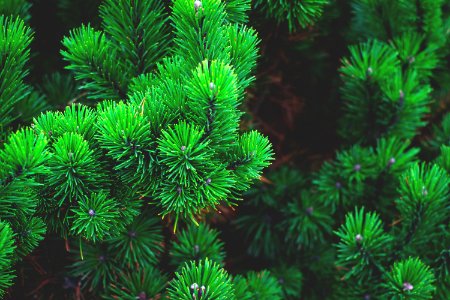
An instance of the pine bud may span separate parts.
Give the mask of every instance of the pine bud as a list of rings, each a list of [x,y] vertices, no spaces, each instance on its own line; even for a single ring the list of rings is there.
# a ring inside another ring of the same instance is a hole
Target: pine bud
[[[342,183],[338,181],[335,183],[335,187],[338,189],[341,189],[342,187]]]
[[[195,11],[198,11],[202,6],[202,2],[198,0],[196,0],[194,3],[194,7]]]
[[[211,91],[214,91],[216,89],[216,85],[212,82],[210,82],[209,87]]]
[[[205,183],[207,185],[208,185],[212,182],[211,178],[208,178]]]
[[[369,67],[366,72],[366,76],[369,77],[373,74],[373,69],[370,67]]]
[[[205,292],[205,288],[206,290],[205,286],[202,285],[200,290],[199,291],[199,297],[203,297],[202,296]]]
[[[182,192],[182,189],[179,185],[177,188],[178,195],[179,194],[183,193]]]
[[[147,296],[145,292],[141,292],[140,294],[139,292],[138,299],[139,300],[147,300]]]
[[[180,150],[184,152],[186,150],[186,146],[182,145],[184,146],[181,146]]]
[[[310,207],[306,208],[306,214],[308,215],[312,215],[314,211],[314,208],[313,207]]]
[[[194,252],[196,256],[198,254],[200,250],[199,245],[194,245]]]
[[[414,289],[412,288],[414,288],[412,284],[408,282],[404,282],[403,285],[403,290],[406,291],[410,291]]]
[[[355,237],[356,242],[360,243],[363,239],[363,236],[361,234],[357,234]]]
[[[410,56],[408,60],[409,64],[411,64],[415,62],[415,57],[414,56]]]
[[[354,167],[354,171],[358,172],[359,171],[361,170],[361,165],[360,164],[356,164]]]
[[[393,157],[391,157],[388,162],[388,163],[389,166],[393,165],[396,161],[397,160]]]
[[[89,209],[88,214],[90,214],[88,215],[92,217],[95,216],[96,213],[95,212],[93,209]]]
[[[422,189],[422,194],[423,196],[427,196],[428,195],[428,191],[425,187],[424,185]]]

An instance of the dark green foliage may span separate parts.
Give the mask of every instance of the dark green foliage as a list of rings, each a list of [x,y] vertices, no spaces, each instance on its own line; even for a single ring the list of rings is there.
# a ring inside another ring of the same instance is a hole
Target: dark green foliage
[[[12,285],[12,281],[14,277],[11,267],[13,263],[13,254],[15,249],[14,240],[14,234],[12,230],[6,222],[2,221],[0,223],[0,296],[3,296],[7,288]]]
[[[381,0],[364,0],[362,1],[352,1],[352,5],[354,12],[354,29],[360,36],[377,38],[383,40],[389,40],[411,30],[417,30],[417,32],[423,34],[431,42],[441,44],[443,41],[442,10],[442,5],[444,1],[438,0],[421,0],[415,1],[401,0],[397,1]]]
[[[123,273],[118,276],[118,281],[109,285],[107,292],[108,293],[102,297],[105,299],[122,299],[126,300],[145,299],[158,299],[163,291],[167,283],[167,276],[163,275],[156,269],[152,267],[146,267],[144,268],[138,268],[138,270],[133,270],[129,272]]]
[[[297,299],[301,296],[302,288],[303,275],[299,269],[294,266],[280,265],[280,266],[270,272],[278,279],[278,282],[282,289],[284,297],[283,299]]]
[[[53,73],[46,76],[40,88],[45,95],[47,102],[52,105],[58,107],[63,107],[76,101],[82,98],[82,94],[79,95],[77,91],[78,87],[74,79],[71,75],[66,74],[57,72],[58,73]]]
[[[360,202],[365,198],[374,197],[380,201],[377,205],[390,205],[390,197],[396,194],[397,184],[399,175],[410,167],[417,159],[418,149],[414,148],[408,148],[409,143],[396,138],[378,140],[376,148],[364,148],[360,146],[354,146],[350,149],[341,151],[337,153],[335,161],[325,163],[317,174],[314,174],[314,178],[313,182],[319,193],[318,198],[333,210],[340,206],[348,208]]]
[[[103,0],[88,0],[90,1],[82,0],[57,0],[57,13],[58,17],[62,20],[64,24],[67,29],[72,29],[75,27],[79,26],[83,23],[92,22],[95,26],[99,26],[101,22],[99,16],[99,7]]]
[[[439,125],[433,125],[433,138],[428,141],[426,141],[425,146],[431,150],[435,154],[440,152],[442,146],[450,146],[450,142],[449,138],[450,134],[450,114],[446,114],[443,118],[441,123]]]
[[[373,213],[364,213],[364,209],[356,210],[353,214],[346,215],[345,223],[341,226],[340,230],[336,233],[340,239],[340,243],[337,245],[338,249],[338,254],[337,263],[345,267],[349,270],[345,276],[350,277],[355,275],[359,275],[366,270],[372,271],[369,267],[379,268],[380,262],[387,254],[389,250],[387,247],[390,241],[391,237],[384,232],[381,220],[377,214]],[[371,276],[371,274],[362,277]]]
[[[278,23],[287,22],[290,32],[294,32],[300,28],[304,28],[314,23],[322,15],[324,8],[328,3],[328,0],[281,0],[271,1],[257,0],[255,3],[255,7],[262,10],[268,17],[275,19]]]
[[[309,247],[317,243],[321,243],[324,239],[323,234],[330,232],[333,221],[330,215],[331,210],[327,208],[314,197],[314,195],[310,195],[306,190],[300,193],[299,198],[288,203],[282,210],[285,220],[279,225],[286,229],[285,242],[292,241],[298,247]]]
[[[114,248],[122,264],[131,266],[137,264],[143,267],[157,264],[159,256],[163,250],[163,241],[162,228],[159,219],[151,215],[151,212],[147,211],[134,218],[133,222],[124,229],[119,236],[114,237],[106,241],[109,246]]]
[[[404,220],[403,221],[408,228],[406,233],[405,242],[420,242],[425,244],[436,229],[436,226],[448,218],[448,214],[447,210],[448,204],[449,190],[448,186],[449,180],[448,173],[444,170],[435,165],[428,166],[424,164],[414,166],[401,177],[399,190],[402,196],[397,201],[397,206]]]
[[[28,22],[31,16],[30,15],[29,11],[31,7],[31,3],[28,2],[30,1],[24,0],[0,0],[0,15],[11,16],[18,16],[26,22]]]
[[[283,292],[280,284],[274,276],[272,276],[270,272],[266,270],[259,272],[250,271],[245,277],[239,276],[234,279],[236,288],[236,293],[237,299],[250,299],[267,300],[271,299],[275,300],[279,300],[283,299]]]
[[[170,252],[171,260],[171,264],[177,267],[183,266],[185,262],[192,260],[197,262],[200,260],[204,260],[207,258],[212,261],[221,265],[223,265],[225,254],[223,248],[224,246],[218,237],[219,232],[202,223],[198,225],[192,224],[178,234],[178,241],[174,243]]]
[[[109,282],[114,282],[114,274],[120,274],[121,269],[118,263],[118,259],[115,255],[113,249],[109,248],[105,245],[93,245],[80,242],[79,251],[75,250],[75,256],[77,260],[70,267],[70,275],[79,276],[83,279],[85,285],[95,288],[100,286],[104,286],[106,287]],[[82,250],[82,259],[80,259],[81,252]],[[78,245],[75,245],[76,248]]]
[[[163,280],[156,269],[154,271],[152,266],[155,266],[163,249],[162,247],[163,241],[162,230],[159,220],[153,217],[151,211],[145,211],[130,224],[124,228],[117,227],[117,223],[112,225],[116,225],[115,231],[119,230],[119,233],[113,237],[105,238],[103,242],[93,244],[81,242],[79,245],[74,245],[75,248],[74,257],[76,261],[70,266],[72,275],[80,276],[83,284],[101,290],[106,289],[106,295],[115,295],[123,286],[125,289],[125,296],[127,288],[132,290],[138,287],[144,288],[145,292],[158,294],[161,289],[157,289],[155,285],[149,285],[156,280]],[[132,280],[128,282],[122,276],[128,277]],[[144,282],[140,286],[138,279]]]

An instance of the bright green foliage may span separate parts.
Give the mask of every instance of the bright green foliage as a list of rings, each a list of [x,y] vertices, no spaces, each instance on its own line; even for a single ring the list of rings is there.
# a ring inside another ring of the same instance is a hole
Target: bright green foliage
[[[428,266],[427,266],[417,258],[409,258],[394,264],[391,271],[388,275],[388,282],[385,286],[389,289],[387,294],[390,299],[432,299],[435,288],[434,284],[435,280],[434,275]]]
[[[198,263],[192,262],[186,264],[181,271],[176,273],[176,277],[171,281],[167,290],[167,294],[170,299],[190,300],[194,299],[215,300],[231,300],[236,299],[233,285],[229,276],[224,269],[221,269],[219,264],[210,261],[207,259]]]
[[[183,230],[177,235],[178,241],[174,243],[170,252],[171,264],[177,267],[182,267],[186,261],[196,261],[208,259],[223,266],[224,258],[225,258],[224,245],[219,238],[219,233],[217,230],[209,228],[207,224],[200,223],[199,225],[191,224],[184,230]]]
[[[54,144],[54,153],[48,163],[52,171],[49,175],[48,179],[56,193],[54,197],[58,200],[58,205],[61,206],[65,203],[81,200],[85,195],[97,190],[98,183],[102,178],[99,176],[95,176],[99,167],[99,163],[96,159],[93,150],[89,148],[88,142],[84,140],[82,136],[76,133],[67,132],[60,137]]]
[[[0,15],[10,16],[10,15],[14,16],[18,16],[26,22],[28,22],[31,16],[30,17],[29,11],[32,4],[28,2],[30,1],[24,0],[0,0]]]
[[[251,7],[251,1],[249,0],[225,0],[225,8],[228,15],[228,19],[233,23],[246,23],[248,20],[247,12]]]
[[[13,17],[5,17],[0,14],[0,70],[0,132],[4,130],[15,118],[12,112],[16,104],[25,100],[31,91],[30,87],[24,83],[24,79],[28,73],[26,67],[30,54],[29,46],[32,40],[32,31],[21,19]]]
[[[73,209],[74,217],[73,215],[74,220],[70,230],[76,235],[81,235],[94,242],[104,239],[105,236],[117,231],[121,223],[120,217],[117,205],[114,200],[108,199],[108,195],[100,192],[101,193],[92,193],[90,198],[86,199],[80,199],[78,202],[78,207]]]
[[[113,173],[123,182],[132,186],[133,192],[149,198],[160,208],[162,216],[173,215],[176,223],[180,217],[195,220],[194,216],[205,210],[211,210],[220,203],[233,204],[267,165],[272,155],[271,146],[267,139],[255,131],[239,135],[239,120],[241,113],[238,108],[243,98],[245,89],[253,80],[251,74],[257,58],[256,46],[258,41],[254,31],[237,23],[230,24],[224,3],[217,0],[205,1],[196,9],[191,1],[174,1],[170,18],[174,27],[173,56],[161,58],[168,53],[169,35],[163,29],[167,16],[160,3],[124,1],[106,1],[101,7],[101,14],[104,22],[105,34],[86,25],[74,30],[63,42],[66,48],[62,53],[78,80],[83,80],[82,88],[88,91],[87,97],[93,99],[123,99],[124,102],[103,102],[98,107],[94,123],[98,132],[93,140],[88,136],[83,142],[78,138],[79,147],[85,154],[79,164],[89,161],[90,167],[81,173],[90,174],[81,187],[68,182],[69,187],[64,187],[65,197],[77,197],[100,191],[89,187],[89,178],[96,182],[111,170],[107,170],[102,174],[100,164],[106,160],[112,160]],[[243,19],[239,15],[245,12],[247,6],[230,3],[235,19]],[[38,127],[51,127],[48,115],[37,120]],[[154,23],[160,26],[143,32],[143,28],[147,28]],[[74,151],[66,146],[63,150],[67,155]],[[91,146],[98,143],[103,152]],[[65,185],[56,182],[56,176],[50,180],[60,186]],[[61,142],[55,142],[55,151],[60,147]],[[60,121],[72,125],[73,121]],[[54,129],[45,128],[46,133]],[[200,38],[207,44],[199,43]],[[125,101],[127,93],[130,101]]]
[[[272,300],[279,300],[283,299],[283,292],[280,284],[274,276],[267,270],[262,270],[264,271],[258,272],[252,271],[246,274],[245,278],[241,276],[236,277],[234,280],[236,288],[236,295],[237,299],[245,299]]]
[[[247,20],[245,14],[249,7],[248,2],[229,1],[226,6],[220,0],[202,1],[200,9],[195,9],[192,0],[174,1],[170,18],[174,31],[174,38],[167,32],[169,20],[161,1],[136,1],[122,0],[120,1],[105,1],[100,8],[100,14],[103,20],[104,33],[87,26],[74,30],[62,41],[66,49],[61,53],[68,63],[67,69],[74,71],[77,80],[83,80],[82,89],[87,90],[87,97],[94,100],[109,99],[125,99],[131,81],[134,77],[155,71],[155,66],[166,55],[170,53],[183,60],[182,72],[185,76],[203,60],[219,60],[225,64],[231,64],[236,68],[239,84],[233,88],[238,90],[240,101],[243,97],[244,90],[253,80],[250,74],[256,63],[256,46],[258,42],[254,30],[238,24]],[[218,77],[214,84],[220,88],[218,92],[228,93],[226,86]],[[229,82],[231,78],[224,78]],[[219,95],[218,101],[222,100]]]
[[[15,249],[14,240],[14,234],[10,226],[5,221],[0,221],[0,296],[3,297],[6,289],[12,285],[12,281],[15,277],[12,272],[11,267],[13,263],[13,254]]]
[[[0,214],[2,219],[0,232],[0,251],[1,255],[0,262],[0,293],[3,294],[4,289],[11,285],[11,269],[14,263],[31,252],[44,237],[46,230],[45,224],[36,211],[39,201],[37,190],[40,186],[36,178],[47,173],[47,168],[43,165],[49,158],[46,148],[47,140],[43,135],[35,135],[31,129],[23,129],[10,135],[5,143],[0,149]]]
[[[105,299],[121,299],[125,300],[146,299],[159,299],[167,283],[168,278],[153,267],[146,267],[145,268],[141,268],[129,272],[123,273],[118,276],[118,281],[110,284],[105,295],[102,297]]]
[[[124,61],[130,76],[134,76],[151,71],[154,66],[167,51],[168,47],[168,26],[166,25],[167,17],[162,1],[135,0],[137,1],[129,0],[122,1],[106,0],[100,7],[100,15],[103,20],[103,25],[106,34],[110,37],[114,47],[120,51],[118,55],[120,59]]]
[[[281,0],[271,1],[257,0],[255,3],[255,7],[263,11],[266,15],[268,17],[275,19],[278,23],[287,22],[290,32],[293,32],[297,30],[314,24],[315,21],[320,18],[326,5],[328,4],[329,0]]]
[[[107,38],[104,33],[97,31],[89,26],[83,26],[70,32],[70,37],[66,37],[63,42],[64,46],[69,50],[61,52],[65,59],[71,62],[67,69],[74,71],[76,79],[84,82],[81,88],[89,91],[88,97],[92,99],[116,99],[125,97],[126,93],[126,87],[129,79],[126,68],[120,63],[119,54],[112,43]]]

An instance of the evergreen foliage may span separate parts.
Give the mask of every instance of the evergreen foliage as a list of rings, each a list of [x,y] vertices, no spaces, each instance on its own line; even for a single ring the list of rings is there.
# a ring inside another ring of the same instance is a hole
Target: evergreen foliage
[[[130,297],[140,289],[147,295],[157,296],[165,288],[151,284],[154,280],[167,281],[156,271],[147,270],[148,265],[156,266],[164,249],[162,231],[156,215],[168,216],[175,231],[180,218],[197,223],[201,215],[221,205],[235,205],[244,192],[273,158],[269,140],[256,131],[241,134],[239,129],[240,109],[246,89],[253,81],[252,73],[256,63],[258,38],[253,30],[238,23],[246,20],[245,13],[249,6],[231,2],[226,5],[218,0],[204,1],[199,8],[189,1],[174,1],[170,19],[162,3],[154,1],[104,1],[100,7],[104,32],[85,24],[73,30],[64,38],[62,55],[69,64],[66,68],[75,74],[77,85],[67,76],[58,73],[47,78],[42,87],[53,106],[73,102],[77,96],[74,89],[78,85],[89,100],[103,100],[94,109],[82,104],[70,104],[62,111],[49,111],[34,118],[30,127],[11,135],[0,152],[2,166],[1,175],[2,217],[12,219],[11,223],[17,231],[18,255],[27,255],[42,239],[46,226],[66,239],[74,238],[73,251],[78,259],[71,265],[71,275],[81,278],[82,286],[103,291],[106,297],[124,292]],[[19,86],[15,89],[6,89],[4,115],[11,115],[13,106],[31,91],[23,81],[32,32],[19,20],[1,19],[6,27],[4,43],[15,63],[3,86]],[[180,236],[180,246],[175,246],[174,264],[179,265],[197,257],[188,255],[185,248],[197,230],[199,240],[194,240],[205,252],[201,258],[223,262],[223,246],[217,243],[217,233],[207,228],[191,226],[186,234]],[[120,276],[130,276],[130,282],[116,282]],[[230,282],[225,288],[223,298],[233,289]],[[142,272],[132,276],[132,265]],[[196,52],[198,56],[187,55],[186,48]],[[205,270],[216,267],[206,260]],[[210,278],[212,286],[221,281]],[[169,22],[173,24],[174,32],[168,30]],[[191,265],[192,273],[198,266]],[[211,252],[210,246],[218,247]],[[205,45],[199,38],[210,44]]]
[[[26,22],[28,22],[31,16],[29,11],[31,7],[31,3],[28,2],[30,1],[24,0],[1,0],[0,3],[0,15],[9,16],[20,16],[20,18]]]
[[[206,259],[197,263],[192,262],[184,266],[180,273],[176,273],[176,277],[170,282],[168,289],[168,297],[171,299],[181,299],[185,300],[200,299],[222,300],[229,299],[236,299],[234,293],[233,285],[229,276],[224,269],[221,269],[219,265]]]
[[[14,119],[13,110],[18,103],[25,100],[30,93],[30,87],[24,81],[25,76],[29,73],[26,67],[30,54],[29,46],[32,40],[32,32],[30,28],[26,26],[24,22],[17,17],[10,16],[6,17],[2,15],[0,17],[0,59],[1,63],[0,84],[0,130],[5,130],[11,123]]]
[[[311,25],[320,18],[325,7],[330,2],[327,0],[287,0],[280,0],[272,1],[256,0],[254,4],[256,8],[262,10],[266,16],[275,19],[278,23],[287,22],[289,31],[294,32],[300,28],[304,28]]]
[[[14,283],[33,288],[32,294],[38,299],[70,298],[85,299],[276,300],[281,299],[450,299],[450,115],[448,112],[450,5],[442,0],[351,0],[352,1],[298,0],[298,1],[196,0],[155,1],[155,0],[53,1],[63,25],[62,49],[58,49],[64,67],[42,75],[30,65],[35,15],[30,15],[31,1],[0,0],[0,297],[21,298],[16,296]],[[64,240],[68,257],[64,257],[64,297],[43,295],[47,284],[59,284],[45,269],[28,282],[27,265],[40,270],[46,248],[60,247]],[[279,99],[289,121],[277,119],[268,93],[285,96],[283,85],[289,79],[296,85],[291,92],[295,99]],[[336,141],[315,137],[324,145],[317,154],[303,132],[311,131],[314,136],[326,127]],[[330,89],[326,101],[302,89]],[[271,130],[280,121],[290,123],[292,132]],[[254,128],[260,127],[279,141],[274,148],[268,138]],[[289,101],[300,101],[302,114],[296,115]],[[276,148],[278,162],[265,175]],[[274,114],[268,123],[257,114]],[[252,6],[261,13],[249,14]],[[283,69],[306,75],[283,73]],[[259,73],[255,73],[257,62],[261,62]],[[261,38],[252,26],[261,29]]]

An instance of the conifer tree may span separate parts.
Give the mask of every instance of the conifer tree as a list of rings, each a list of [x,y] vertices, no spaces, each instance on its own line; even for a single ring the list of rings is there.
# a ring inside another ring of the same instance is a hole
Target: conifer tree
[[[97,290],[108,298],[124,289],[129,291],[125,297],[137,297],[133,293],[143,289],[145,295],[158,296],[165,287],[153,285],[154,279],[164,283],[168,280],[158,271],[148,270],[148,266],[156,266],[164,249],[160,222],[157,215],[169,220],[175,232],[179,221],[198,223],[202,215],[220,205],[236,205],[241,195],[269,163],[273,154],[269,140],[256,131],[239,133],[240,105],[245,97],[245,90],[254,80],[252,73],[256,63],[258,39],[254,30],[243,24],[248,6],[230,2],[226,5],[219,0],[195,1],[179,0],[172,4],[170,18],[160,1],[111,1],[105,0],[99,8],[104,32],[85,25],[73,30],[64,38],[62,54],[87,97],[98,104],[93,108],[83,105],[69,105],[62,111],[49,111],[35,118],[30,127],[12,134],[0,154],[1,161],[9,166],[1,177],[10,193],[21,195],[9,200],[23,206],[17,227],[30,234],[16,239],[25,246],[20,255],[26,255],[42,237],[46,225],[49,231],[74,240],[72,249],[77,255],[70,274],[81,277],[83,287]],[[217,241],[212,230],[198,233],[207,235],[205,248]],[[182,252],[176,264],[195,259]],[[219,279],[213,279],[206,290],[218,288]],[[234,291],[230,281],[223,296]],[[137,266],[141,273],[133,276],[131,266]],[[119,275],[131,279],[115,283]],[[188,280],[187,275],[182,270],[179,280]],[[24,201],[23,197],[32,197],[36,202]],[[54,77],[53,81],[65,84],[62,79]],[[202,267],[191,264],[192,272]],[[192,226],[186,238],[194,235]],[[57,91],[47,86],[50,95]],[[208,261],[204,268],[210,269]],[[169,293],[178,293],[176,288]]]
[[[29,284],[21,262],[39,245],[53,247],[51,239],[65,242],[69,258],[64,267],[64,285],[80,299],[260,299],[450,299],[449,203],[450,195],[450,117],[448,113],[450,5],[444,1],[418,0],[286,1],[186,0],[164,1],[125,0],[53,1],[66,34],[61,42],[60,57],[65,67],[38,79],[30,77],[30,55],[34,29],[31,1],[0,1],[0,299],[28,284],[37,298],[51,298],[39,294],[48,281],[35,274]],[[313,148],[297,151],[306,130],[315,134],[321,130],[293,125],[294,136],[284,132],[276,136],[252,108],[268,100],[266,93],[284,94],[266,87],[269,78],[283,87],[283,76],[291,77],[307,109],[299,118],[315,118],[337,136],[336,141],[323,141],[328,153],[315,153]],[[255,75],[261,41],[252,25],[262,28],[265,36],[273,34],[283,43],[271,46],[273,52],[264,50],[263,68]],[[276,145],[278,163],[263,175],[274,156],[271,142],[255,128],[259,127],[288,143]],[[325,80],[331,99],[313,98],[307,89],[321,89]],[[333,121],[322,111],[335,109]],[[286,69],[307,75],[282,74]],[[304,83],[297,79],[312,77]]]

